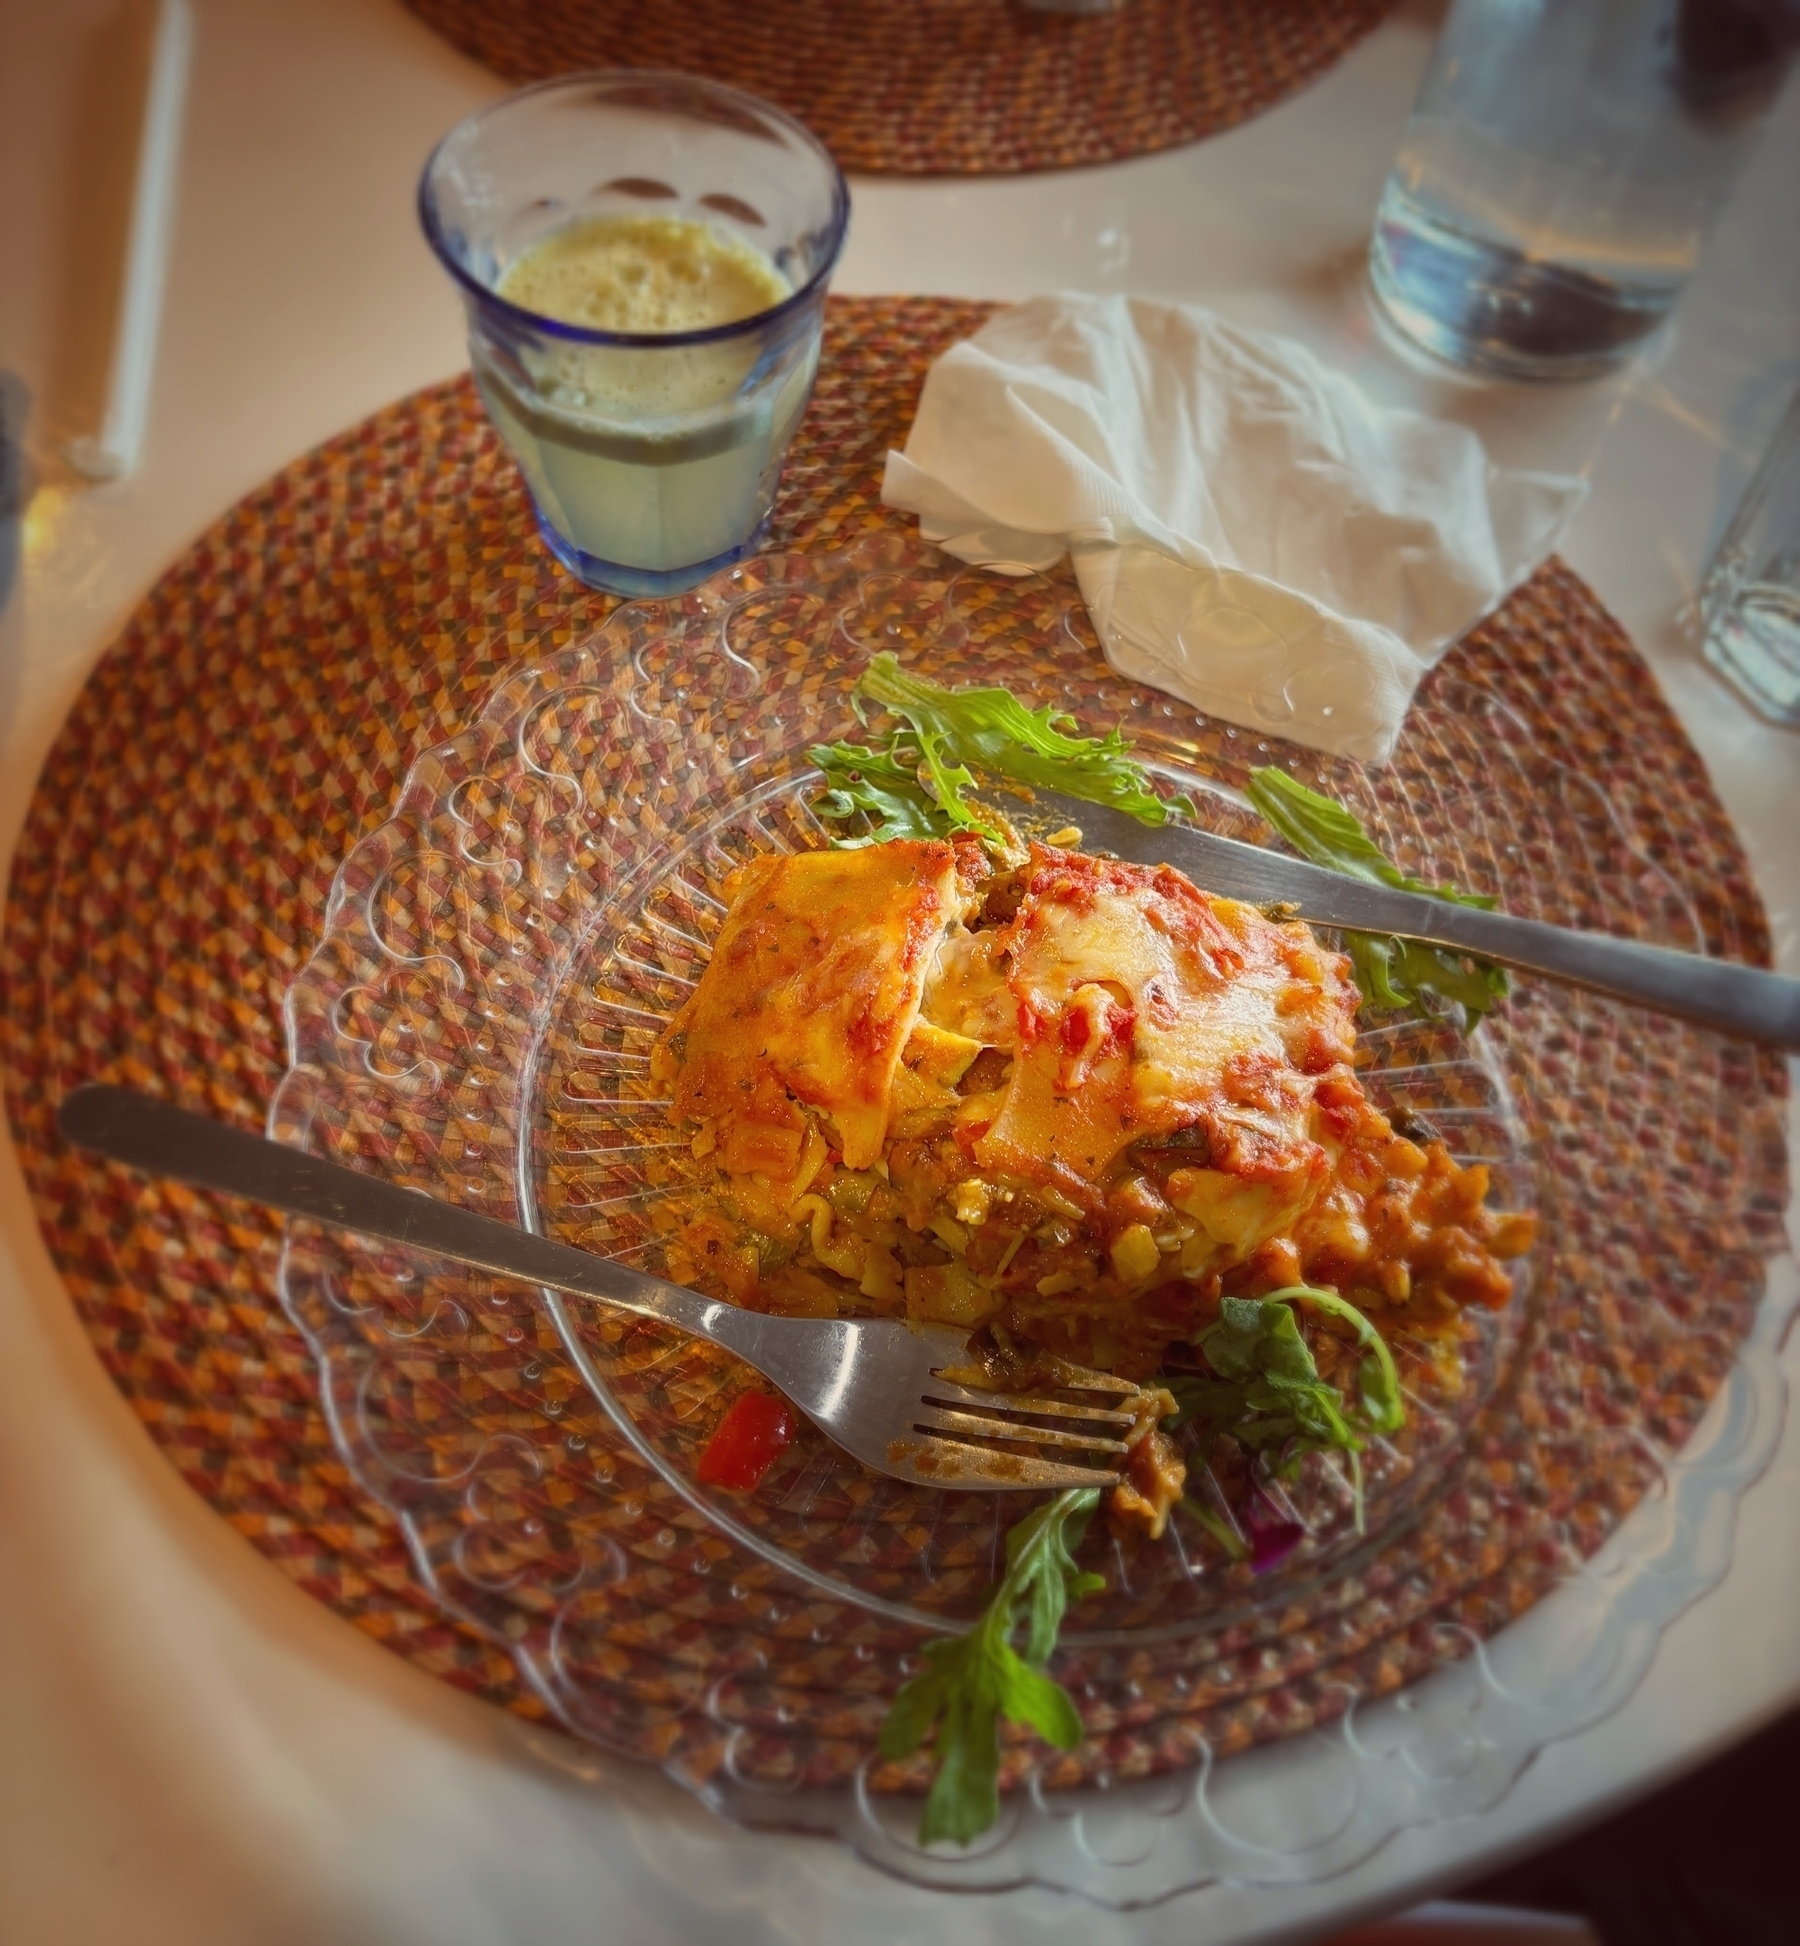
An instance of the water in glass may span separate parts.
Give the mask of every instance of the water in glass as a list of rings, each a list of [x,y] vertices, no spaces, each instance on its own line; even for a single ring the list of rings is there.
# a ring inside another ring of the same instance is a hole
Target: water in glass
[[[1789,71],[1797,19],[1787,0],[1455,0],[1380,204],[1371,254],[1371,280],[1386,311],[1415,341],[1458,364],[1522,377],[1581,377],[1614,365],[1664,319],[1694,267],[1707,229],[1726,197]]]
[[[1800,727],[1800,398],[1798,394],[1724,535],[1703,582],[1700,600],[1705,658],[1762,714],[1778,724]]]

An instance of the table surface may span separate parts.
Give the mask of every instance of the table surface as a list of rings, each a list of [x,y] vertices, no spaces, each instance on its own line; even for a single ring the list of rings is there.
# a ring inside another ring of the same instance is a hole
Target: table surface
[[[1140,1914],[1112,1915],[1040,1891],[965,1901],[891,1882],[824,1842],[737,1835],[658,1778],[603,1761],[571,1775],[550,1740],[410,1668],[294,1588],[181,1484],[103,1374],[48,1262],[9,1146],[0,1167],[0,1894],[11,1942],[454,1942],[607,1940],[1172,1942],[1307,1939],[1473,1875],[1686,1768],[1800,1698],[1800,1413],[1744,1507],[1726,1581],[1670,1629],[1640,1690],[1610,1721],[1546,1749],[1497,1808],[1478,1819],[1408,1835],[1324,1886],[1272,1893],[1209,1888]],[[0,0],[0,370],[28,395],[38,486],[18,537],[19,576],[0,610],[0,846],[10,853],[43,753],[87,671],[161,567],[240,495],[325,436],[464,363],[458,307],[414,230],[412,183],[432,140],[498,88],[389,0],[200,0],[173,259],[144,464],[131,480],[93,489],[56,464],[63,442],[93,428],[94,318],[104,312],[119,164],[116,0]],[[1202,300],[1236,320],[1288,329],[1357,373],[1375,393],[1464,418],[1506,462],[1584,469],[1593,489],[1565,550],[1648,656],[1744,836],[1786,970],[1800,972],[1800,740],[1757,723],[1703,667],[1681,609],[1800,368],[1800,86],[1790,92],[1664,341],[1630,374],[1575,389],[1474,384],[1407,360],[1373,323],[1360,279],[1368,222],[1436,27],[1432,8],[1406,5],[1317,86],[1222,139],[1102,169],[1010,180],[860,181],[838,289],[1010,298],[1071,286]]]

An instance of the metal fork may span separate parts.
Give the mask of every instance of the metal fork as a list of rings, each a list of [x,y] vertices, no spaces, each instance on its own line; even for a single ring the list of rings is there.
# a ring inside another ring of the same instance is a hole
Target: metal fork
[[[1139,1389],[1116,1377],[1065,1364],[1057,1370],[1054,1390],[1099,1395],[1113,1404],[989,1391],[940,1376],[967,1361],[967,1334],[940,1326],[915,1327],[889,1319],[805,1319],[766,1315],[712,1299],[601,1257],[127,1089],[97,1083],[72,1090],[58,1109],[58,1128],[69,1142],[141,1171],[259,1202],[293,1215],[671,1323],[723,1346],[771,1380],[825,1433],[868,1467],[906,1481],[954,1490],[1026,1490],[1107,1484],[1120,1474],[1134,1414],[1115,1405]]]

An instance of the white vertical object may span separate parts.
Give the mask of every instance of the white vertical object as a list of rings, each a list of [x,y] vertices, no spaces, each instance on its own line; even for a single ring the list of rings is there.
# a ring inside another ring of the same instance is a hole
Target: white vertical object
[[[193,21],[189,0],[159,0],[147,79],[124,268],[119,297],[104,416],[98,435],[73,442],[67,457],[81,471],[94,479],[114,479],[129,473],[137,463],[144,435],[170,245],[184,104],[193,37]]]

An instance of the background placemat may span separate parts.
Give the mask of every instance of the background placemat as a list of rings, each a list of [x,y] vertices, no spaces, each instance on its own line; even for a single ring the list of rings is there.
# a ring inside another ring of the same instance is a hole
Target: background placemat
[[[1172,147],[1223,131],[1274,105],[1321,74],[1385,14],[1392,0],[1128,0],[1117,12],[1084,16],[1037,12],[1013,0],[765,0],[751,7],[724,0],[407,0],[413,11],[469,55],[509,81],[523,83],[591,67],[668,68],[702,74],[774,101],[812,128],[847,170],[896,175],[993,175],[1104,162]]]
[[[50,1124],[55,1103],[75,1081],[102,1073],[191,1101],[257,1129],[282,1071],[281,996],[320,934],[333,872],[354,843],[385,820],[409,760],[470,721],[498,676],[588,634],[615,606],[565,576],[539,544],[518,479],[462,379],[406,399],[298,462],[232,511],[165,574],[85,688],[47,763],[15,857],[0,965],[7,1109],[48,1244],[107,1370],[191,1485],[309,1592],[432,1672],[533,1715],[541,1709],[488,1638],[449,1622],[413,1580],[394,1520],[350,1479],[329,1442],[306,1352],[274,1297],[278,1225],[255,1212],[81,1162],[62,1151]],[[1773,1057],[1614,1009],[1568,1011],[1542,986],[1520,1000],[1527,1116],[1571,1133],[1558,1169],[1594,1206],[1557,1269],[1573,1293],[1597,1292],[1593,1332],[1533,1354],[1576,1363],[1582,1392],[1634,1448],[1677,1448],[1726,1369],[1761,1294],[1760,1253],[1778,1247],[1787,1187],[1779,1115],[1784,1069]],[[1669,889],[1711,953],[1767,963],[1768,932],[1740,850],[1697,757],[1620,631],[1576,577],[1552,562],[1438,668],[1424,694],[1477,693],[1559,753],[1597,856],[1616,860],[1652,904]],[[883,454],[903,439],[928,362],[988,315],[989,306],[938,300],[833,299],[818,391],[787,469],[770,546],[818,551],[911,526],[879,505]],[[1595,1546],[1654,1469],[1596,1484],[1545,1477],[1582,1553]],[[1495,1560],[1489,1594],[1458,1588],[1460,1626],[1486,1631],[1554,1579],[1555,1564]],[[1447,1654],[1402,1602],[1392,1652],[1374,1644],[1365,1681],[1388,1687]],[[1638,1299],[1664,1260],[1688,1281],[1648,1290],[1668,1328],[1646,1363],[1643,1336],[1613,1330],[1604,1303]],[[1403,746],[1396,787],[1426,795],[1442,750]],[[1245,1735],[1273,1734],[1309,1719],[1265,1694]],[[1093,651],[1067,570],[1039,585]],[[1648,1269],[1640,1252],[1650,1224],[1672,1240]]]

